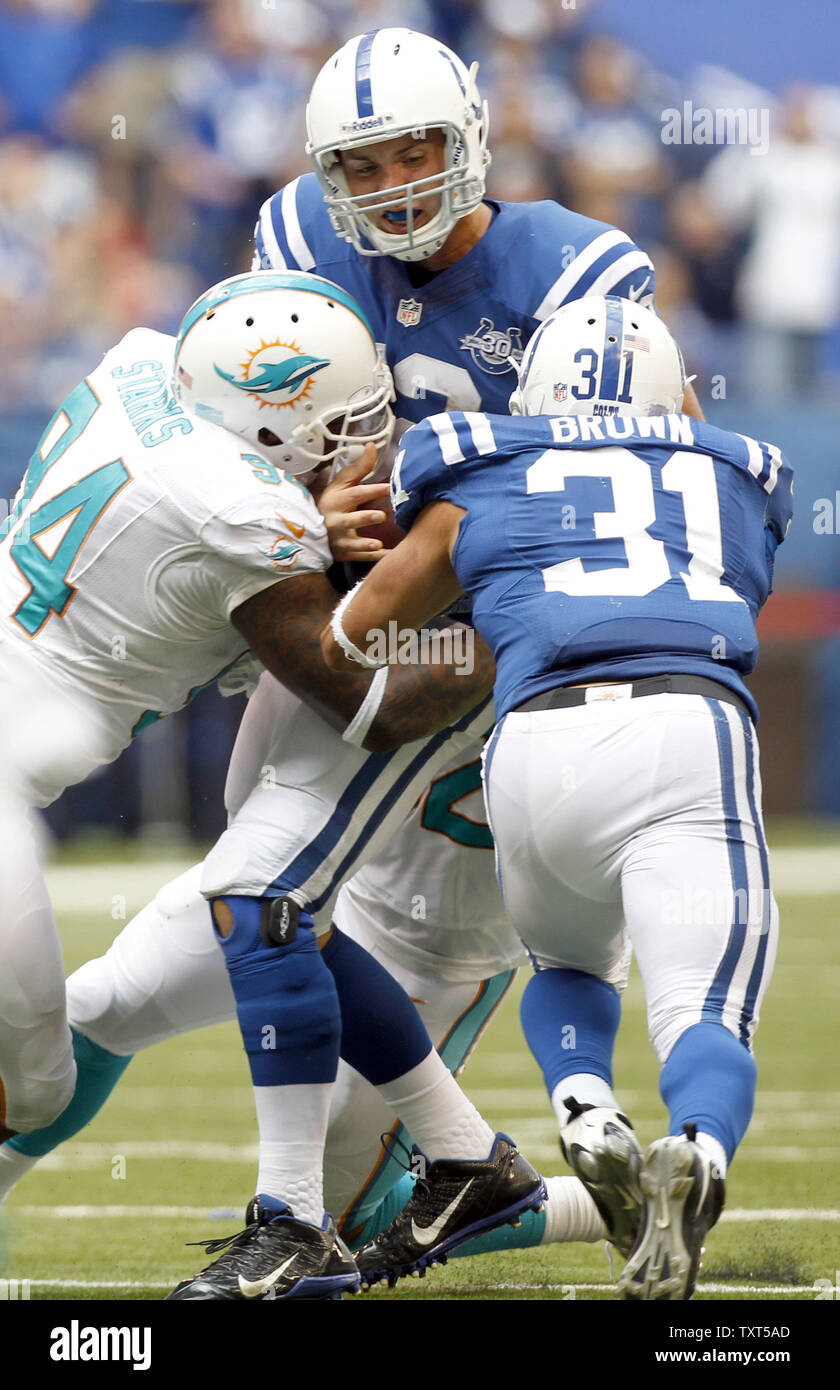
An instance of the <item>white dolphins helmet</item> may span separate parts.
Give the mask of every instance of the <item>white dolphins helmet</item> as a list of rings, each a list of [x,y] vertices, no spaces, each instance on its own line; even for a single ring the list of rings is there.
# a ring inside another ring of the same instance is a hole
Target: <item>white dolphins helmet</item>
[[[547,318],[530,340],[518,370],[519,382],[509,401],[510,414],[529,415],[653,416],[680,412],[686,383],[682,353],[669,331],[653,311],[616,296],[598,297],[592,296],[564,305]]]
[[[328,460],[354,461],[369,441],[379,449],[389,443],[395,423],[388,402],[394,398],[393,380],[366,316],[354,299],[338,286],[313,274],[288,271],[239,274],[212,287],[190,307],[178,330],[173,375],[173,391],[186,409],[243,437],[279,468],[297,476]]]
[[[320,182],[334,229],[362,255],[392,256],[405,261],[425,260],[442,246],[458,220],[476,208],[484,196],[486,170],[491,158],[486,149],[488,114],[476,87],[477,62],[469,68],[445,45],[430,36],[403,28],[384,28],[352,38],[328,60],[314,82],[307,109],[307,152]],[[430,128],[444,132],[444,172],[382,192],[351,196],[341,164],[341,153],[400,136],[419,138]],[[405,204],[405,231],[384,232],[372,219],[372,214],[394,209],[395,201]],[[419,198],[428,193],[440,195],[440,208],[427,224],[415,229],[415,215]]]

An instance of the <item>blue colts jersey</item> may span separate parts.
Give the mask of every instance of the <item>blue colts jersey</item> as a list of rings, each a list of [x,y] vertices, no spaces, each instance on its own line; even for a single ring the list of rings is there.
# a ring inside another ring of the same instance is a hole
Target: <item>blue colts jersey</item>
[[[397,521],[406,531],[426,504],[441,498],[465,509],[452,559],[459,580],[473,602],[473,623],[494,651],[498,669],[495,696],[498,717],[539,693],[560,685],[631,680],[658,674],[688,673],[713,678],[740,694],[755,715],[755,703],[741,680],[757,661],[756,615],[771,590],[774,555],[791,519],[791,469],[777,448],[679,415],[639,419],[570,417],[503,418],[459,413],[432,417],[405,434],[391,480]]]
[[[506,412],[516,381],[514,367],[539,324],[562,304],[589,295],[616,294],[649,306],[653,303],[654,273],[650,260],[623,232],[552,203],[488,203],[495,218],[475,247],[454,265],[426,279],[421,265],[411,267],[391,257],[364,257],[334,233],[315,174],[296,179],[264,204],[256,230],[254,268],[298,269],[317,273],[341,285],[360,303],[385,349],[397,389],[397,418],[411,424],[443,410]]]

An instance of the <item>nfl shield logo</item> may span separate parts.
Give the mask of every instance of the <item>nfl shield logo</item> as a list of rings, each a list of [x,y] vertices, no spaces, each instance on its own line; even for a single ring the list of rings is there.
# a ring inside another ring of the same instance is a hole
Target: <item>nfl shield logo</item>
[[[553,395],[555,400],[559,403],[564,402],[567,398],[567,385],[564,383],[555,383],[553,390]]]
[[[423,309],[423,305],[414,299],[402,299],[399,304],[396,316],[399,323],[406,328],[416,326],[420,321]]]

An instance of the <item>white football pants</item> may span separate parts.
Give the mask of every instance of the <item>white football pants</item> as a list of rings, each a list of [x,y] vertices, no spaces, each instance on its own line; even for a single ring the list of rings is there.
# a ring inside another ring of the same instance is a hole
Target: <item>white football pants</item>
[[[760,1003],[774,966],[779,916],[771,891],[762,818],[757,739],[750,718],[731,703],[697,696],[669,693],[639,698],[599,698],[576,708],[507,714],[488,743],[484,760],[485,790],[505,905],[537,967],[563,967],[590,973],[618,985],[622,978],[626,929],[644,980],[650,1038],[661,1063],[684,1031],[703,1020],[720,1022],[748,1045],[758,1021]]]

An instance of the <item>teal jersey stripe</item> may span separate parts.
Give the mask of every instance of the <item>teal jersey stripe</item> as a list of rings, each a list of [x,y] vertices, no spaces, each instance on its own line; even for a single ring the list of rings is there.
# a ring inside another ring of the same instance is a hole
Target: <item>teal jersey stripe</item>
[[[455,1023],[447,1036],[438,1048],[439,1053],[448,1068],[454,1075],[458,1074],[466,1062],[475,1043],[510,987],[516,974],[516,970],[510,970],[489,978],[482,983],[478,997]]]

